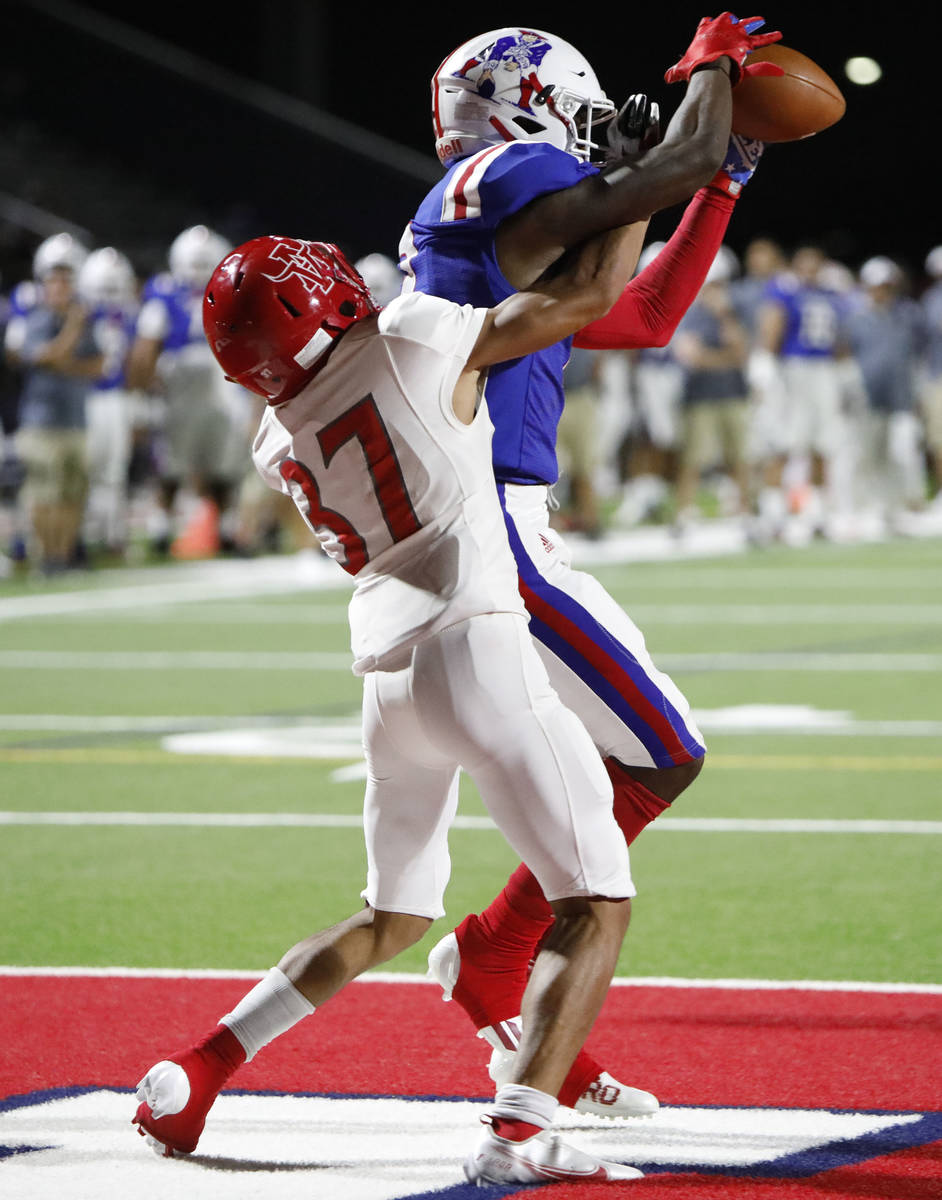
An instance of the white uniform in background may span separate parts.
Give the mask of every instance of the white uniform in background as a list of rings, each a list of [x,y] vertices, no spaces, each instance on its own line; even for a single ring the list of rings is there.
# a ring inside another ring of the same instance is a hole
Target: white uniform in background
[[[578,895],[633,896],[625,841],[612,816],[611,784],[583,724],[558,700],[530,638],[491,466],[491,423],[483,400],[470,426],[455,417],[452,402],[455,385],[483,324],[486,312],[416,293],[395,299],[376,319],[351,328],[312,383],[291,400],[266,410],[254,447],[255,463],[267,483],[290,494],[327,552],[356,578],[349,614],[356,673],[364,675],[364,732],[369,770],[365,807],[368,879],[364,897],[375,909],[443,916],[442,897],[449,873],[447,831],[457,805],[458,767],[465,767],[507,840],[534,872],[549,899]]]

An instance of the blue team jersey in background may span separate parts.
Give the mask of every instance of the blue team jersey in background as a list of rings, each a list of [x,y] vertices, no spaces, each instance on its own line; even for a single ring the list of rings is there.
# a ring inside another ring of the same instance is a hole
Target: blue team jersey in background
[[[176,280],[168,273],[161,273],[148,279],[142,291],[142,306],[150,301],[159,300],[166,310],[168,329],[163,342],[163,349],[170,352],[179,351],[191,345],[202,345],[206,343],[202,323],[202,309],[203,289]]]
[[[792,276],[784,275],[767,284],[765,299],[781,305],[786,315],[786,323],[780,352],[782,356],[812,359],[832,358],[841,340],[842,327],[847,307],[838,294],[821,287],[802,283]]]
[[[400,246],[400,267],[415,280],[413,289],[477,307],[491,307],[516,291],[503,276],[495,254],[495,234],[502,221],[542,195],[570,187],[598,171],[548,143],[513,142],[491,147],[451,164],[442,180],[427,195],[404,234]],[[496,479],[503,483],[550,484],[557,480],[556,435],[564,400],[562,374],[571,350],[571,337],[543,351],[489,367],[486,394],[489,413],[494,426],[493,459]]]

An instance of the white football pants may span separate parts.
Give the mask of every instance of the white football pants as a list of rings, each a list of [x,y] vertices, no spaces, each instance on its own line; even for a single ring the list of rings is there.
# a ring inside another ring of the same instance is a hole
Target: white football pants
[[[532,869],[548,900],[579,896],[633,897],[627,846],[612,814],[612,788],[598,753],[581,721],[560,703],[531,640],[524,617],[497,612],[468,619],[415,646],[409,666],[395,672],[372,672],[364,677],[364,741],[369,774],[363,814],[369,871],[363,897],[374,908],[435,918],[444,915],[443,896],[450,872],[447,834],[457,806],[459,766],[472,778],[490,814],[516,853]]]

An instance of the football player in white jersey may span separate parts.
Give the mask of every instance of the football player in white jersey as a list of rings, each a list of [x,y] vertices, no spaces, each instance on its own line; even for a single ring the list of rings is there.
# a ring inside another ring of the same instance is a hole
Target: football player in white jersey
[[[377,310],[367,286],[335,246],[280,237],[257,238],[229,254],[212,275],[203,305],[206,336],[227,376],[269,401],[252,452],[258,470],[270,484],[291,496],[323,547],[356,581],[349,612],[355,672],[364,676],[364,738],[368,767],[364,820],[368,868],[363,907],[344,922],[299,942],[203,1041],[151,1067],[139,1085],[136,1122],[165,1154],[195,1150],[209,1107],[235,1068],[358,975],[416,942],[439,916],[450,867],[446,835],[456,809],[459,768],[468,771],[499,828],[535,873],[555,912],[554,928],[537,958],[524,999],[524,1032],[509,1080],[482,1117],[483,1129],[464,1166],[468,1178],[482,1183],[635,1178],[636,1168],[595,1158],[550,1134],[560,1087],[608,991],[634,894],[626,842],[613,817],[611,783],[585,727],[559,700],[530,638],[491,466],[492,424],[482,391],[485,367],[547,345],[608,311],[632,273],[640,248],[643,225],[605,233],[582,248],[568,269],[489,310],[410,293]]]

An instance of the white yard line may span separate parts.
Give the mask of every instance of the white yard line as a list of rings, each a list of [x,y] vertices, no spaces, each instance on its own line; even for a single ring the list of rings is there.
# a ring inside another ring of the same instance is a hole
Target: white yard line
[[[643,626],[664,624],[671,625],[830,625],[845,626],[850,624],[914,626],[942,624],[942,604],[871,603],[864,599],[858,604],[674,604],[656,605],[645,603],[627,605],[634,620]],[[127,592],[135,604],[121,613],[121,622],[149,623],[169,621],[180,625],[255,624],[311,626],[321,624],[345,626],[349,617],[347,604],[269,601],[217,603],[205,602],[195,608],[187,601],[156,599],[144,605],[138,603],[139,592]],[[94,607],[95,593],[82,593],[92,602],[90,607],[56,615],[62,618],[74,617],[82,621],[114,619],[113,607]],[[2,621],[4,602],[0,600],[0,617]]]
[[[0,732],[52,732],[97,734],[126,733],[130,734],[260,730],[272,733],[271,752],[278,753],[274,738],[281,729],[289,731],[293,739],[306,734],[312,743],[327,738],[334,742],[340,736],[360,743],[360,716],[356,712],[346,717],[322,718],[301,714],[296,716],[272,714],[224,715],[167,714],[160,715],[0,713]],[[695,708],[692,714],[699,727],[706,732],[742,734],[798,734],[804,736],[907,737],[942,737],[942,720],[876,720],[858,719],[848,712],[818,710],[809,706],[751,705],[712,710]],[[220,743],[220,753],[226,748]]]
[[[0,656],[0,669],[31,670],[193,670],[328,671],[351,671],[352,656],[346,652],[185,651],[1,651]]]
[[[350,671],[351,655],[342,652],[200,651],[102,651],[0,650],[0,669],[21,670],[129,670]],[[772,652],[666,653],[658,656],[659,667],[669,671],[875,672],[879,673],[936,672],[942,670],[942,654],[898,653]]]
[[[780,990],[934,994],[942,995],[942,984],[864,981],[776,980],[737,978],[704,978],[616,976],[611,986],[622,987],[685,988],[743,990]],[[78,977],[154,979],[238,979],[257,980],[265,975],[266,969],[238,970],[192,968],[173,968],[0,965],[0,977]],[[425,974],[377,970],[364,973],[354,982],[416,984],[438,988]]]
[[[93,826],[279,828],[290,827],[321,828],[361,828],[361,814],[295,813],[222,813],[107,811],[0,811],[0,826]],[[778,819],[662,817],[647,828],[655,832],[872,835],[942,835],[942,821],[855,819]],[[452,823],[453,828],[460,830],[497,831],[489,816],[459,816]]]
[[[178,604],[269,595],[287,595],[328,590],[349,591],[352,581],[320,552],[312,549],[289,555],[268,556],[247,560],[220,560],[140,570],[124,568],[98,574],[97,586],[69,591],[0,597],[0,621],[127,610],[137,614],[143,609]],[[653,561],[682,572],[685,585],[698,589],[736,589],[781,594],[785,580],[796,586],[855,590],[863,596],[890,590],[894,599],[911,587],[929,589],[942,581],[942,573],[920,566],[895,568],[891,573],[877,566],[853,565],[815,566],[792,562],[777,564],[745,560],[741,529],[720,521],[705,524],[695,547],[680,548],[667,530],[650,528],[614,533],[598,542],[575,537],[566,538],[576,565],[591,568]],[[722,555],[725,559],[715,568],[696,561],[707,555]],[[938,537],[942,525],[925,529],[926,537]]]

